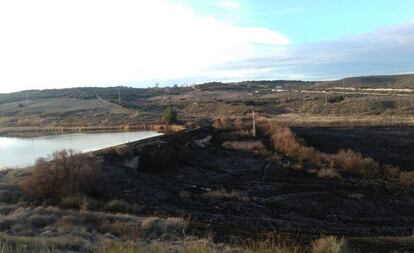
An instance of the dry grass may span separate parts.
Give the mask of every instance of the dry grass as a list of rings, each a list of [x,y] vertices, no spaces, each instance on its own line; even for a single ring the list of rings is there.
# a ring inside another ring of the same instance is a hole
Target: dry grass
[[[215,128],[224,129],[245,129],[248,127],[252,128],[252,120],[251,118],[241,117],[218,117],[213,119],[213,125]]]
[[[303,245],[299,246],[298,241],[282,237],[261,241],[235,241],[231,244],[217,243],[205,237],[191,236],[187,221],[180,218],[137,217],[129,215],[107,214],[98,212],[65,210],[52,207],[46,208],[41,207],[37,208],[19,208],[9,213],[5,218],[10,220],[9,224],[10,232],[13,236],[0,233],[0,253],[16,252],[21,253],[31,252],[35,253],[46,252],[102,252],[115,253],[128,252],[133,253],[137,252],[194,253],[271,253],[275,252],[284,253],[297,253],[308,252],[309,246]],[[337,249],[346,250],[346,245],[343,239],[339,240],[334,237],[326,237],[313,242],[310,246],[314,253],[327,252],[347,252],[345,251],[331,251]],[[20,224],[21,231],[16,230],[16,224]],[[36,228],[30,223],[35,220]],[[41,234],[41,238],[35,236]]]
[[[369,157],[363,157],[360,153],[350,150],[341,150],[335,154],[329,154],[318,151],[313,147],[305,146],[298,140],[293,132],[287,127],[283,126],[277,121],[263,117],[259,117],[257,121],[259,130],[266,135],[269,136],[275,150],[285,154],[301,161],[306,161],[325,166],[330,165],[331,169],[323,169],[317,174],[321,177],[326,177],[339,178],[339,172],[345,172],[371,178],[379,175],[381,171],[379,164],[373,159]],[[214,120],[214,125],[216,128],[229,129],[236,129],[241,130],[250,128],[251,124],[251,119],[247,118],[233,118],[219,117]],[[253,150],[262,146],[251,142],[224,142],[223,147],[239,150]]]
[[[312,244],[312,253],[344,253],[351,252],[351,250],[347,248],[345,239],[339,239],[333,236],[327,236],[314,241]]]
[[[187,229],[187,221],[181,218],[171,217],[167,218],[149,217],[139,217],[130,215],[118,214],[113,214],[91,211],[83,211],[67,210],[54,207],[40,207],[34,208],[12,205],[0,215],[0,230],[16,235],[22,236],[27,235],[37,235],[41,234],[50,237],[62,235],[78,235],[87,238],[93,237],[103,239],[108,235],[115,236],[119,239],[128,240],[136,239],[149,240],[159,239],[168,240],[178,240],[185,237]]]
[[[337,154],[331,155],[326,155],[328,160],[332,161],[338,166],[346,171],[356,174],[360,174],[366,177],[373,177],[377,176],[380,172],[379,163],[373,159],[369,157],[363,157],[361,154],[348,149],[346,150],[340,150]]]
[[[114,212],[125,213],[129,208],[129,204],[126,202],[122,200],[119,200],[115,199],[110,201],[105,204],[104,209],[105,211]]]
[[[39,198],[56,197],[63,198],[71,196],[88,195],[96,195],[100,190],[100,181],[102,178],[101,166],[97,158],[90,155],[77,153],[71,150],[61,150],[63,151],[56,152],[48,159],[39,159],[34,166],[32,174],[23,182],[20,185],[21,190],[27,194]]]
[[[404,116],[394,115],[352,115],[348,116],[340,115],[319,115],[305,114],[294,113],[290,114],[285,114],[273,116],[272,118],[264,117],[258,117],[257,121],[260,123],[265,122],[271,122],[276,123],[281,126],[291,127],[295,126],[296,127],[342,127],[369,126],[400,126],[405,125],[410,126],[414,125],[414,117],[408,115]]]
[[[258,140],[254,141],[227,141],[223,143],[223,147],[227,149],[239,150],[246,151],[262,151],[266,150],[266,148],[262,142]]]
[[[414,171],[411,171],[409,172],[404,171],[400,173],[399,178],[399,182],[404,186],[413,187],[414,185]]]
[[[202,194],[201,197],[211,199],[222,199],[235,200],[243,202],[248,202],[250,201],[249,197],[245,196],[244,197],[241,193],[234,191],[228,192],[224,190],[216,190],[218,191],[213,191],[207,192]]]
[[[366,177],[376,177],[380,172],[380,166],[376,161],[369,157],[364,157],[359,153],[349,150],[341,150],[335,154],[329,154],[321,152],[312,147],[305,146],[299,142],[293,132],[289,128],[271,125],[265,125],[264,128],[266,132],[271,138],[274,148],[278,151],[302,161],[307,161],[321,165],[328,164],[333,168],[337,169],[336,173],[341,171],[363,176]],[[337,177],[335,171],[332,169],[325,169],[318,174],[321,176],[330,176]]]
[[[39,237],[17,236],[9,236],[4,234],[0,234],[0,253],[40,253],[75,252],[94,252],[93,249],[94,249],[93,244],[79,237],[74,236],[58,237]]]
[[[399,167],[389,165],[385,165],[383,171],[384,171],[384,175],[387,177],[392,178],[399,178],[400,174],[400,172],[401,172]]]
[[[414,186],[414,172],[406,171],[400,171],[399,167],[388,165],[381,165],[371,157],[364,157],[362,154],[349,149],[340,150],[335,154],[330,154],[321,152],[313,147],[307,146],[303,144],[287,126],[346,126],[350,125],[354,126],[387,125],[412,125],[414,122],[410,116],[409,122],[387,118],[385,121],[383,117],[364,117],[360,119],[345,117],[337,117],[335,116],[311,118],[284,116],[281,118],[270,118],[259,116],[256,119],[259,134],[269,137],[270,141],[273,146],[274,150],[296,159],[302,162],[310,162],[320,168],[307,169],[307,171],[318,176],[318,177],[340,179],[347,174],[359,176],[366,178],[374,179],[381,177],[386,179],[393,184],[399,184],[407,190],[411,191]],[[251,118],[247,117],[220,117],[214,119],[214,127],[224,129],[243,131],[248,131],[251,127]],[[253,150],[260,147],[252,143],[238,142],[226,142],[222,144],[226,148],[241,150]],[[303,164],[300,164],[300,169],[304,168]]]
[[[288,246],[283,244],[267,241],[260,242],[247,246],[233,246],[213,243],[211,240],[205,239],[194,239],[189,238],[182,241],[178,241],[174,243],[168,243],[156,241],[150,244],[136,243],[110,243],[103,246],[101,252],[108,253],[119,253],[123,252],[136,253],[142,253],[146,252],[151,253],[300,253],[305,251],[300,249],[298,246]]]
[[[295,135],[286,127],[270,126],[265,130],[270,137],[272,141],[274,148],[278,151],[301,160],[306,160],[315,163],[320,163],[323,157],[321,153],[313,148],[314,147],[309,147],[305,146],[298,142]]]
[[[256,121],[259,125],[264,124],[276,124],[280,126],[291,127],[327,127],[372,126],[400,126],[405,125],[410,126],[414,125],[414,117],[409,115],[349,115],[351,116],[343,115],[318,115],[295,113],[286,113],[288,114],[274,115],[271,118],[264,115],[256,117]],[[244,116],[242,117],[218,117],[214,119],[213,124],[214,127],[224,129],[236,129],[251,128],[252,124],[252,118]]]
[[[340,179],[341,177],[341,175],[337,172],[335,168],[323,168],[317,171],[317,176],[323,178],[331,178]]]

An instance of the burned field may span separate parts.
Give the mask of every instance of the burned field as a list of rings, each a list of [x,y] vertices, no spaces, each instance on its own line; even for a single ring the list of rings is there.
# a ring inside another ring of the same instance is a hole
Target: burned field
[[[3,171],[0,176],[0,194],[5,204],[0,224],[3,229],[3,236],[17,240],[21,237],[62,238],[78,236],[84,238],[75,252],[84,252],[85,245],[96,248],[95,241],[126,242],[135,242],[170,239],[169,243],[180,243],[188,237],[207,238],[215,243],[236,244],[241,241],[277,239],[277,243],[290,243],[306,252],[319,252],[309,249],[311,244],[323,236],[335,236],[338,243],[344,236],[350,248],[365,252],[388,252],[395,249],[413,251],[414,208],[413,193],[414,173],[401,168],[385,166],[373,159],[352,151],[326,153],[304,144],[304,130],[293,129],[297,135],[285,127],[270,127],[258,126],[258,135],[254,136],[246,129],[223,128],[216,125],[195,128],[122,145],[86,154],[80,154],[63,151],[54,154],[51,159],[37,162],[34,167],[22,170]],[[76,222],[75,216],[83,217],[86,222]],[[85,252],[102,252],[99,248]],[[327,129],[327,133],[335,133],[335,129]]]
[[[386,164],[396,165],[405,170],[413,170],[414,158],[413,154],[414,146],[414,126],[386,127],[374,126],[372,127],[348,127],[344,128],[326,127],[319,128],[315,127],[297,127],[292,129],[298,137],[303,139],[306,144],[314,147],[321,151],[329,153],[334,153],[341,149],[348,148],[373,158],[381,163]]]
[[[138,205],[141,212],[159,215],[189,217],[194,225],[211,229],[221,238],[232,234],[247,235],[276,232],[301,233],[311,235],[328,234],[350,236],[395,236],[412,235],[414,226],[413,199],[409,192],[388,185],[382,181],[359,179],[352,177],[336,178],[321,178],[309,172],[313,167],[312,163],[303,163],[282,155],[269,156],[271,152],[265,139],[240,136],[239,132],[226,131],[209,128],[204,128],[196,130],[164,137],[134,146],[123,147],[122,152],[114,150],[101,151],[98,155],[104,157],[106,170],[110,172],[114,187],[109,194]],[[254,141],[256,145],[246,145]],[[264,145],[257,145],[258,140]],[[239,145],[228,145],[233,142]],[[140,162],[130,163],[135,160]]]

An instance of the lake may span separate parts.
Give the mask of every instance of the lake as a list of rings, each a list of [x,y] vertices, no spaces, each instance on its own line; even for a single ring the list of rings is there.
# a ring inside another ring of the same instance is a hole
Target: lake
[[[154,131],[139,131],[137,132],[124,132],[102,133],[79,133],[56,135],[31,138],[0,137],[0,168],[20,168],[32,165],[40,157],[46,157],[55,151],[66,149],[72,149],[78,151],[85,152],[97,150],[117,145],[135,141],[159,135],[162,135]]]

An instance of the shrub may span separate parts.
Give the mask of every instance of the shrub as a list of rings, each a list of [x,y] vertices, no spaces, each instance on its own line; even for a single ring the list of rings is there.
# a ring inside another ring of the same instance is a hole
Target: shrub
[[[174,107],[168,106],[164,111],[162,115],[162,119],[166,124],[170,125],[177,122],[177,112],[172,108]]]
[[[21,190],[27,194],[39,198],[57,197],[62,198],[73,196],[88,195],[95,195],[99,193],[102,176],[101,165],[95,156],[78,153],[71,150],[63,150],[54,153],[48,160],[44,159],[37,160],[35,164],[31,175],[22,183],[20,185]]]

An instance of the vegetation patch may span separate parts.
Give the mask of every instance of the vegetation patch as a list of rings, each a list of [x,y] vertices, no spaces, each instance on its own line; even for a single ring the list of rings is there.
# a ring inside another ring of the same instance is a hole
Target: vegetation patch
[[[227,141],[222,144],[224,148],[236,150],[249,151],[262,151],[266,150],[266,148],[262,142],[258,140],[250,141]]]
[[[89,154],[85,154],[77,153],[72,150],[64,150],[53,153],[48,159],[41,159],[37,160],[32,170],[32,174],[23,182],[20,185],[21,190],[28,195],[38,198],[58,198],[62,199],[67,197],[84,195],[97,196],[101,193],[103,174],[101,164],[97,158]]]

